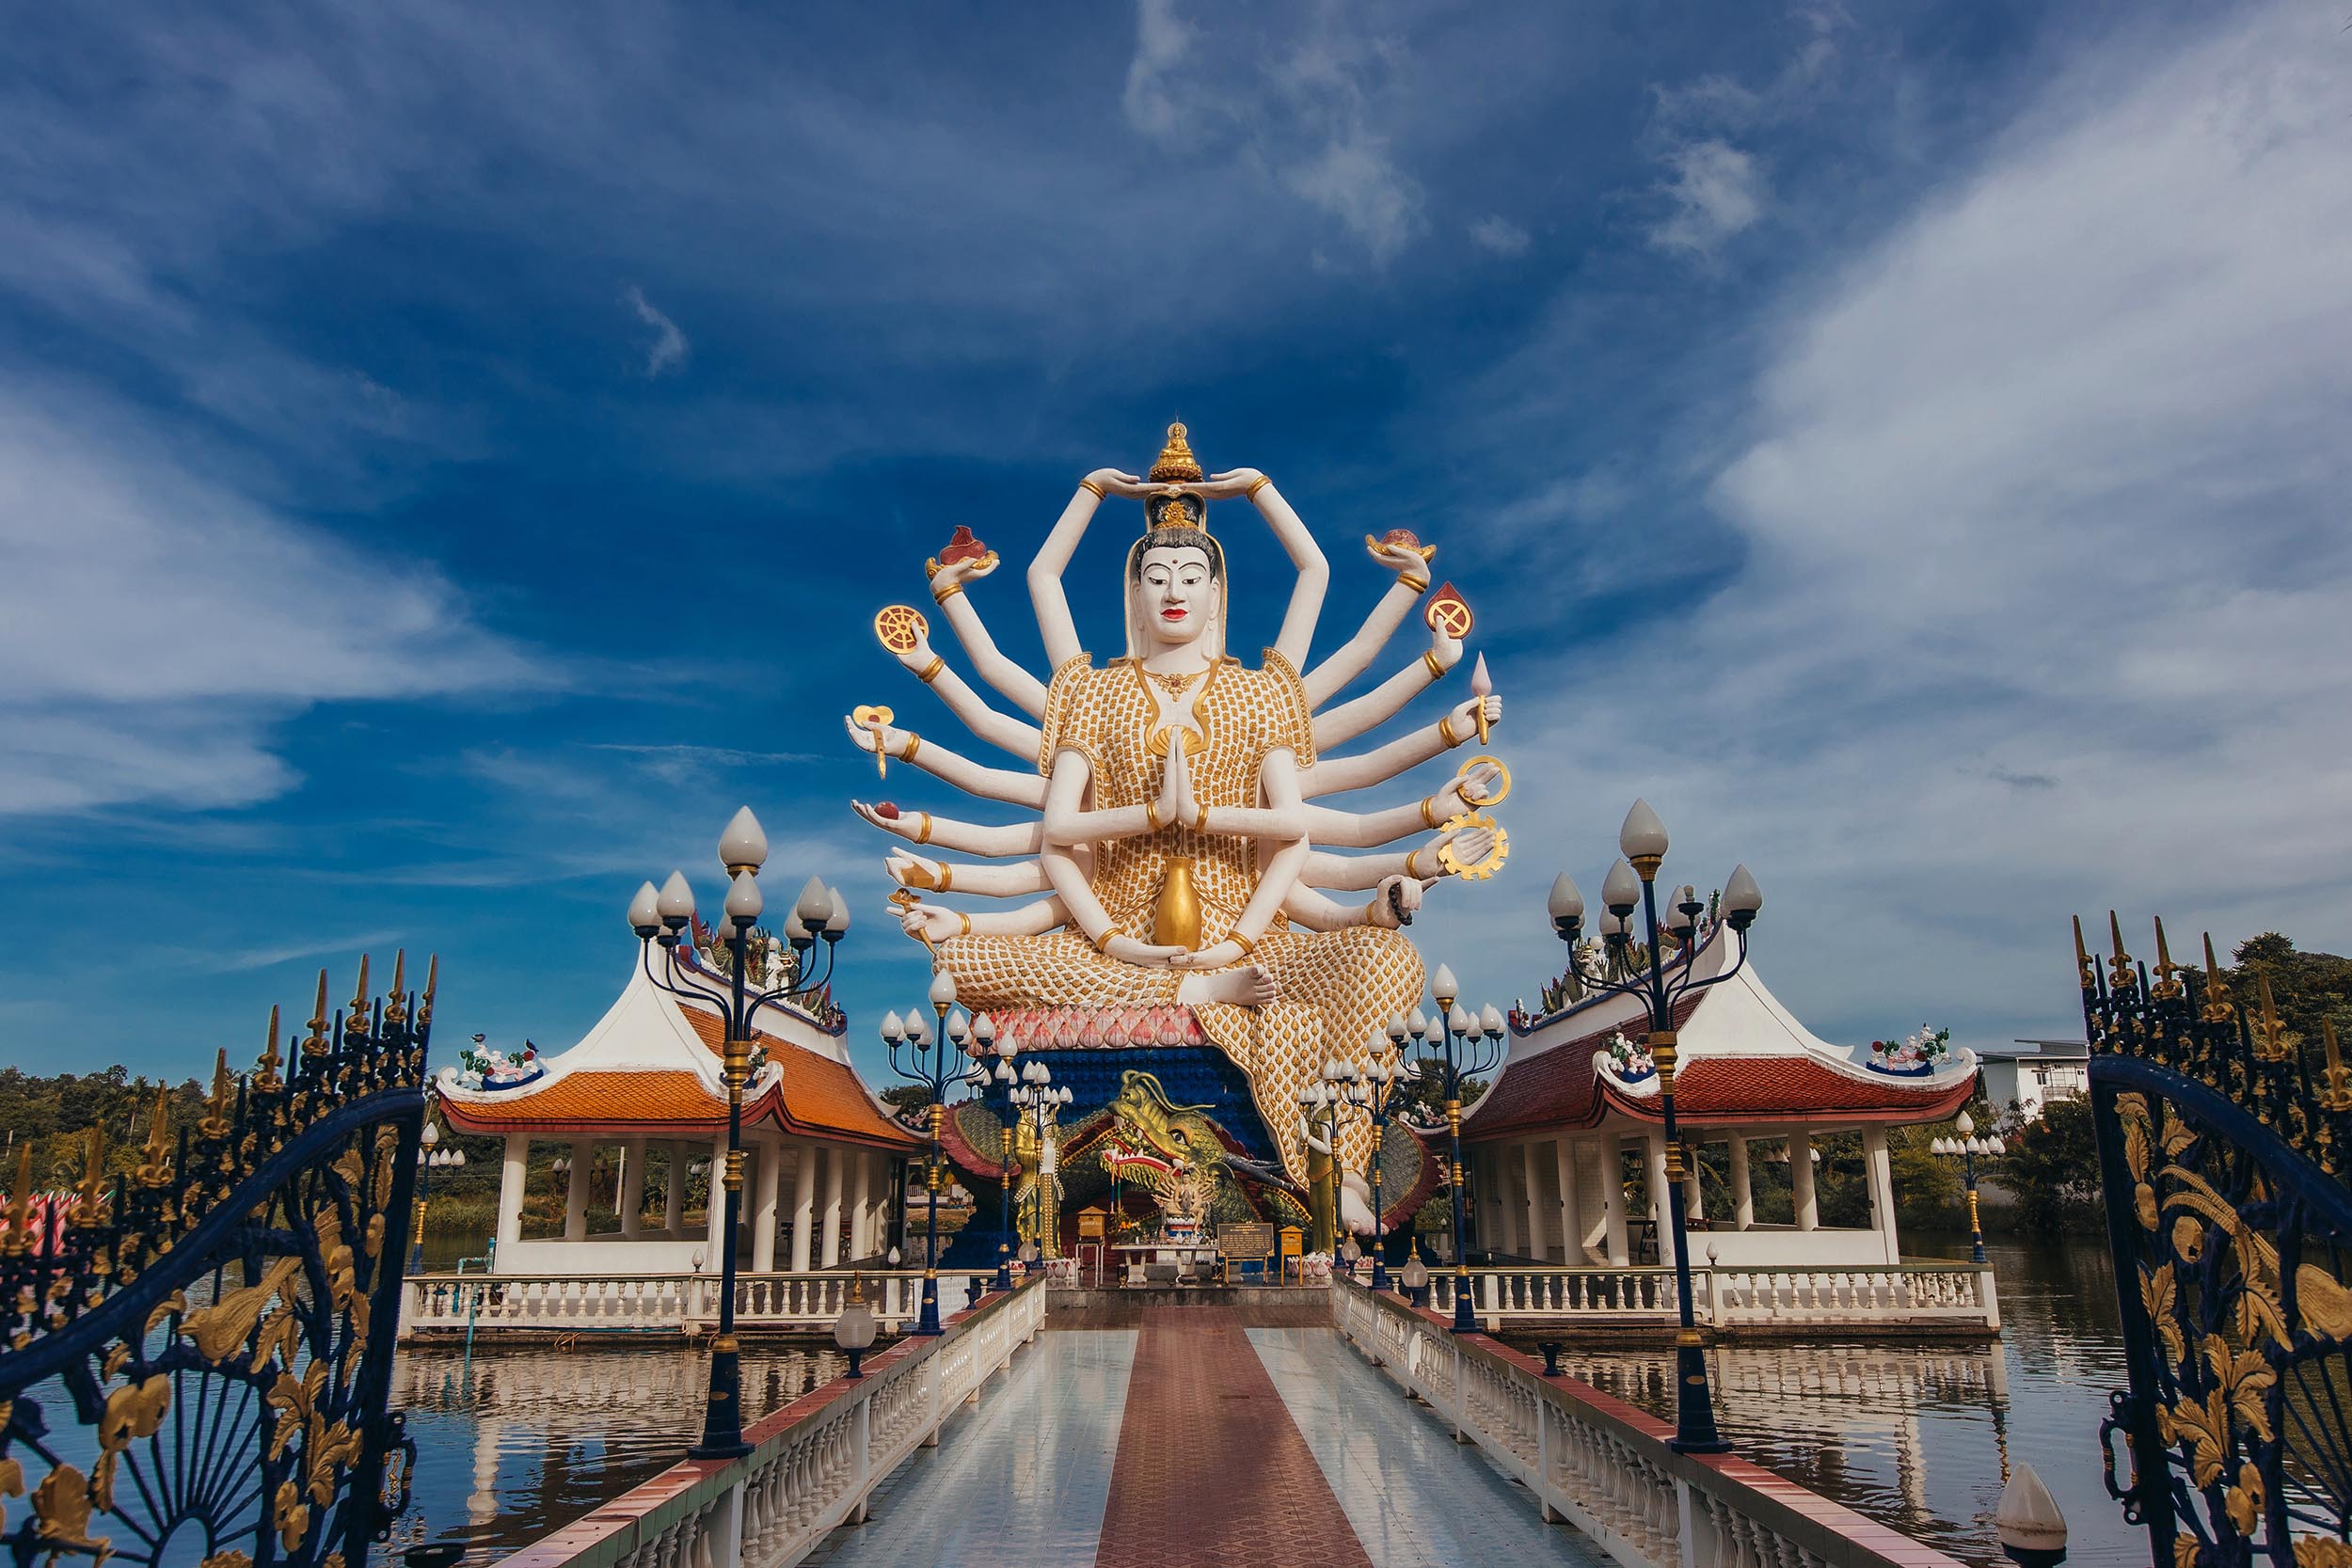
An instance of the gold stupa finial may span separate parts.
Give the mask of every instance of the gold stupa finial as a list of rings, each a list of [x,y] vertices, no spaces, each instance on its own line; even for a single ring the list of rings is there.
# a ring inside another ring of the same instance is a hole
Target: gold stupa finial
[[[1167,444],[1147,476],[1152,483],[1198,483],[1206,476],[1187,443],[1187,427],[1181,420],[1168,424]]]

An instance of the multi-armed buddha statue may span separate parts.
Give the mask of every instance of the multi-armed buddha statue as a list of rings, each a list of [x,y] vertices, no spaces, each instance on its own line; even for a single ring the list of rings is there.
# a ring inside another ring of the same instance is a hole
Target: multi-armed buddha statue
[[[1481,756],[1430,796],[1356,812],[1318,802],[1380,784],[1487,733],[1502,712],[1479,663],[1470,696],[1434,723],[1352,755],[1335,750],[1389,721],[1461,659],[1470,607],[1447,584],[1425,609],[1428,647],[1375,689],[1333,706],[1429,590],[1430,547],[1401,530],[1365,546],[1395,580],[1354,636],[1311,669],[1307,658],[1330,573],[1321,547],[1269,478],[1246,467],[1205,477],[1178,424],[1147,477],[1103,468],[1083,479],[1028,568],[1027,581],[1053,673],[1042,681],[999,651],[966,590],[996,570],[999,558],[963,530],[930,566],[931,595],[980,676],[1025,718],[992,706],[932,651],[928,619],[911,606],[889,606],[874,623],[883,644],[981,740],[1020,759],[1019,770],[986,767],[896,724],[887,708],[861,708],[847,721],[850,738],[879,763],[909,763],[982,800],[1020,808],[1026,819],[1003,826],[857,801],[858,815],[912,846],[889,857],[904,929],[926,943],[963,1006],[997,1014],[1044,1008],[1189,1010],[1200,1035],[1247,1073],[1266,1137],[1294,1182],[1308,1169],[1297,1102],[1331,1058],[1369,1059],[1388,1052],[1388,1020],[1413,1012],[1423,992],[1423,963],[1401,929],[1443,877],[1489,877],[1505,855],[1505,836],[1486,810],[1508,790],[1507,770]],[[1228,557],[1210,530],[1209,504],[1229,498],[1250,501],[1297,570],[1280,629],[1254,667],[1228,653]],[[1083,649],[1061,578],[1082,537],[1107,499],[1140,500],[1144,526],[1125,556],[1123,656],[1100,663]],[[1342,1164],[1360,1171],[1369,1133],[1358,1121],[1342,1135]],[[1022,901],[967,912],[939,900],[941,895]]]

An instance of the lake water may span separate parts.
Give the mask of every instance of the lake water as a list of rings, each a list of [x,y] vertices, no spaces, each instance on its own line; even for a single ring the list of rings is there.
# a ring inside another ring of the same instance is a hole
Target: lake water
[[[1988,1243],[2000,1298],[2005,1337],[1985,1344],[1914,1347],[1880,1341],[1720,1347],[1711,1355],[1718,1425],[1739,1453],[1967,1561],[2005,1565],[1991,1526],[2010,1464],[2032,1463],[2069,1520],[2069,1564],[2145,1564],[2146,1534],[2129,1528],[2105,1489],[2097,1434],[2109,1392],[2125,1385],[2112,1268],[2100,1239],[2073,1238],[2050,1244]],[[1563,1354],[1563,1369],[1669,1420],[1673,1418],[1672,1352],[1661,1350]],[[1966,1240],[1905,1238],[1914,1256],[1966,1259]]]
[[[2046,1246],[1993,1244],[2006,1334],[1998,1343],[1915,1347],[1880,1341],[1723,1347],[1712,1354],[1719,1424],[1741,1454],[1972,1563],[2003,1564],[1990,1523],[2010,1464],[2033,1463],[2068,1516],[2073,1565],[2144,1563],[2145,1537],[2130,1531],[2103,1488],[2096,1433],[2110,1391],[2124,1383],[2111,1269],[2097,1239],[2076,1239]],[[699,1431],[707,1358],[683,1346],[558,1352],[521,1348],[476,1354],[469,1382],[455,1350],[404,1348],[395,1366],[394,1400],[420,1442],[414,1512],[395,1531],[394,1547],[421,1534],[467,1538],[478,1562],[540,1536],[673,1464]],[[837,1374],[841,1363],[830,1351],[746,1348],[742,1359],[746,1415],[755,1418]],[[1576,1376],[1671,1418],[1671,1352],[1661,1349],[1564,1355]],[[1966,1242],[1920,1237],[1909,1244],[1921,1257],[1966,1257]]]

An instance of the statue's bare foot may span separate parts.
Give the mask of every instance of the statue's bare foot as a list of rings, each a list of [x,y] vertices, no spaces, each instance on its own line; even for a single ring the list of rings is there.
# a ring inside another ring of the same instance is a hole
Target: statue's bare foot
[[[1260,964],[1245,964],[1209,973],[1187,976],[1179,991],[1178,1000],[1185,1005],[1215,1004],[1262,1007],[1276,1000],[1276,985],[1272,972]]]

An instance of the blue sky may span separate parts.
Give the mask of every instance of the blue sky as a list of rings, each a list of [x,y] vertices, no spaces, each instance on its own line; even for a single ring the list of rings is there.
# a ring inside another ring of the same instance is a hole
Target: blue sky
[[[1012,562],[980,600],[1009,649],[1037,657],[1016,572],[1084,471],[1147,463],[1174,414],[1210,464],[1274,473],[1336,563],[1320,647],[1345,637],[1383,582],[1354,542],[1396,525],[1438,542],[1506,700],[1514,862],[1492,884],[1445,887],[1416,932],[1478,998],[1532,995],[1561,962],[1540,906],[1554,869],[1597,883],[1626,804],[1645,794],[1675,833],[1669,870],[1708,887],[1744,859],[1767,889],[1757,962],[1800,1014],[1835,1039],[1947,1023],[1973,1042],[2076,1028],[2064,918],[2115,905],[2232,940],[2270,926],[2344,950],[2352,579],[2344,518],[2352,389],[2352,40],[2340,6],[1213,6],[1152,0],[1134,8],[294,7],[55,10],[20,27],[0,68],[0,869],[18,937],[0,957],[0,1061],[179,1071],[258,1048],[265,1010],[366,948],[443,954],[445,1037],[568,1044],[608,1003],[633,955],[619,911],[641,878],[682,865],[715,894],[715,834],[744,801],[769,823],[778,893],[817,870],[856,901],[844,990],[858,1041],[923,987],[921,954],[883,919],[882,846],[845,808],[872,784],[836,716],[880,700],[944,739],[955,727],[870,641],[871,610],[919,594],[921,559],[967,522]],[[1285,579],[1235,508],[1238,644],[1269,638]],[[1113,581],[1122,523],[1081,555],[1073,583]],[[950,792],[893,777],[896,799],[946,809]]]

